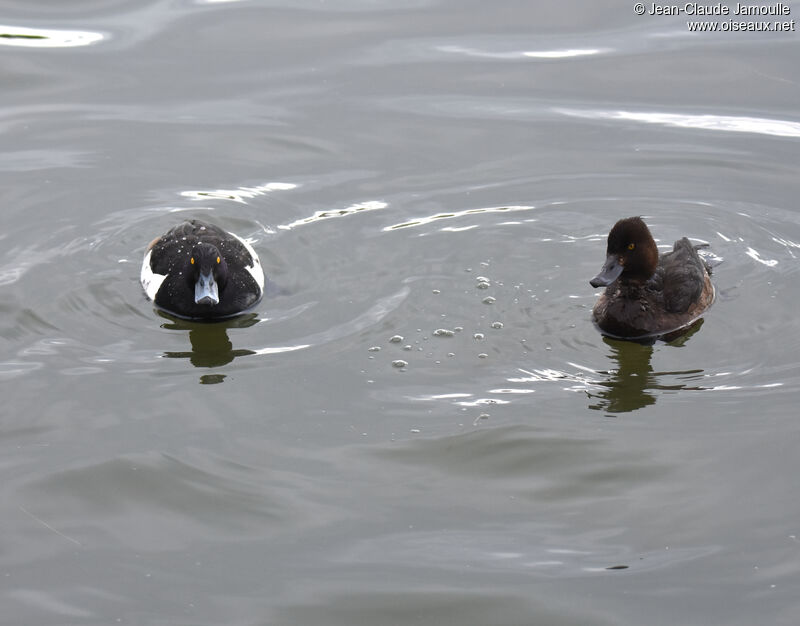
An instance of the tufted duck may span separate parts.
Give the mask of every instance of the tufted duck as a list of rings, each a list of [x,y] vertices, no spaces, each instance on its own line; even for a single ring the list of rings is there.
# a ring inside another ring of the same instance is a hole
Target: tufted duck
[[[210,320],[227,318],[246,311],[261,300],[264,287],[264,276],[257,254],[245,240],[216,226],[196,220],[191,220],[175,226],[147,247],[141,271],[141,282],[147,295],[160,309],[182,318]]]
[[[593,287],[606,287],[593,308],[594,321],[603,333],[612,337],[627,339],[638,339],[659,337],[687,327],[700,318],[713,302],[715,293],[710,277],[710,268],[699,255],[696,247],[685,237],[675,242],[673,250],[660,256],[655,242],[647,226],[639,216],[618,220],[608,235],[607,257],[601,271],[590,283]]]

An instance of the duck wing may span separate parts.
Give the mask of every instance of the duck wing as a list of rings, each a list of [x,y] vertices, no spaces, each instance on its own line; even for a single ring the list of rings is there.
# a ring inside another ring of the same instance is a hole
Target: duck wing
[[[688,310],[691,305],[697,301],[703,291],[707,274],[706,265],[697,252],[696,247],[685,237],[675,242],[672,252],[663,255],[659,263],[662,279],[662,287],[664,304],[667,311],[675,313],[682,313]]]

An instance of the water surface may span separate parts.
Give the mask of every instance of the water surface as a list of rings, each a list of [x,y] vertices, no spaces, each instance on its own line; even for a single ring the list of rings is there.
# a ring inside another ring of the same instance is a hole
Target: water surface
[[[796,408],[800,386],[797,272],[800,234],[795,188],[800,129],[796,34],[688,33],[684,18],[642,16],[614,2],[349,2],[8,2],[1,32],[0,181],[0,372],[5,402],[0,418],[3,624],[272,624],[791,624],[797,620],[800,565]],[[604,339],[589,320],[596,293],[587,283],[603,262],[606,234],[617,218],[643,214],[663,249],[683,235],[710,244],[718,298],[701,325],[675,343],[647,346]],[[277,289],[248,316],[220,324],[181,323],[157,313],[137,282],[144,246],[178,220],[208,219],[251,239]]]

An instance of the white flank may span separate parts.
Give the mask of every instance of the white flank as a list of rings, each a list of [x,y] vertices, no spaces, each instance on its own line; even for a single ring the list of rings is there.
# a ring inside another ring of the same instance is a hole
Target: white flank
[[[229,233],[237,239],[243,244],[253,260],[253,265],[244,267],[249,272],[256,282],[262,292],[263,291],[264,285],[264,276],[258,255],[249,243],[244,239],[234,233]]]
[[[157,293],[166,276],[164,275],[154,273],[150,265],[150,258],[153,250],[148,250],[144,258],[141,271],[140,280],[147,296],[154,301]]]

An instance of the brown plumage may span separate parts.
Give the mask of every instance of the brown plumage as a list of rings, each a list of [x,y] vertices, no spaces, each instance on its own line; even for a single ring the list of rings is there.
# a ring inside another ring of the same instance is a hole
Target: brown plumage
[[[633,339],[661,336],[691,325],[712,305],[715,293],[710,278],[710,268],[697,253],[697,249],[686,237],[676,241],[672,251],[661,255],[647,226],[640,217],[630,217],[618,221],[609,233],[606,260],[601,271],[590,283],[594,287],[606,286],[606,290],[598,299],[593,309],[594,321],[603,333],[618,338]]]

